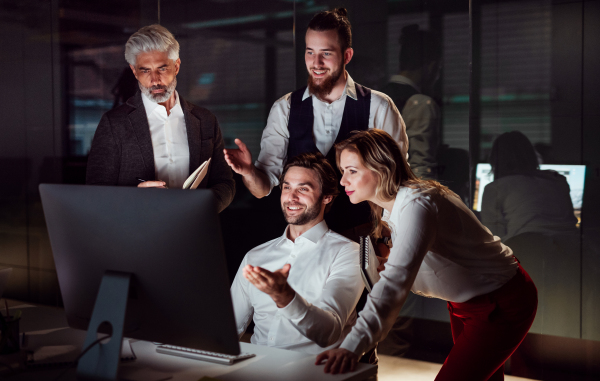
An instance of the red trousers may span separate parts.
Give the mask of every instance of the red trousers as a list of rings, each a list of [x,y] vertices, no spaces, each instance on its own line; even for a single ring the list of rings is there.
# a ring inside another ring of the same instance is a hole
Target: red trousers
[[[504,363],[518,347],[526,335],[534,320],[537,308],[537,289],[528,274],[519,266],[517,273],[511,280],[499,289],[487,294],[476,297],[464,303],[458,303],[448,302],[454,346],[437,376],[435,381],[449,381],[453,380],[462,381],[496,381],[504,379]]]

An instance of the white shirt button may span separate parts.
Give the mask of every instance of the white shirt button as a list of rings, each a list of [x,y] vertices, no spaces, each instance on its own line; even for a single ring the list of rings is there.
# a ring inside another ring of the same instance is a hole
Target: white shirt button
[[[273,341],[275,339],[272,337],[270,337],[270,341]]]
[[[296,255],[295,254],[291,254],[291,258],[296,258]]]

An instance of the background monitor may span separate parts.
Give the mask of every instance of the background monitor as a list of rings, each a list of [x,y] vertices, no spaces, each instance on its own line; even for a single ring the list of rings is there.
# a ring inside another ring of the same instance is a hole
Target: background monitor
[[[568,183],[570,188],[570,194],[576,216],[581,209],[583,199],[585,172],[585,165],[568,165],[540,164],[540,170],[553,170],[566,177]],[[491,165],[488,163],[478,163],[476,170],[476,179],[474,201],[473,210],[481,211],[481,207],[484,190],[486,185],[490,183],[494,180],[494,176],[491,170]]]
[[[40,191],[68,324],[73,328],[87,329],[101,281],[107,270],[133,274],[130,287],[124,331],[126,337],[235,355],[240,352],[230,292],[220,226],[213,193],[209,190],[146,189],[122,187],[41,184]]]

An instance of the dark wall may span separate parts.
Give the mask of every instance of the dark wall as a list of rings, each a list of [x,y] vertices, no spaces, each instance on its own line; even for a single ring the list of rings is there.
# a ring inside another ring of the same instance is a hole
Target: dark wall
[[[4,115],[0,133],[0,176],[2,183],[0,190],[0,266],[12,267],[13,271],[7,293],[11,297],[54,304],[59,300],[59,293],[53,261],[38,194],[37,187],[40,182],[61,182],[61,170],[60,161],[65,130],[62,122],[60,50],[55,34],[58,21],[56,3],[40,2],[25,5],[15,3],[3,3],[0,39],[1,63],[8,69],[0,97],[0,113]]]

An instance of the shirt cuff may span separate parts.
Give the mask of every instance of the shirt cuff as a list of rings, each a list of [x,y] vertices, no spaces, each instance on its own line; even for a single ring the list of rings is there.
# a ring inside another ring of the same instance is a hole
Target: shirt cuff
[[[269,195],[270,193],[274,187],[279,185],[279,181],[278,177],[273,174],[269,169],[264,166],[257,160],[254,164],[255,167],[260,170],[268,176],[270,184],[270,188]]]
[[[361,356],[366,352],[366,348],[364,348],[365,344],[362,342],[361,338],[356,335],[352,330],[346,337],[340,346],[342,348]]]
[[[294,297],[290,303],[286,306],[282,308],[279,308],[279,312],[286,318],[290,320],[297,320],[303,318],[306,314],[311,304],[306,301],[303,297],[296,293]]]

